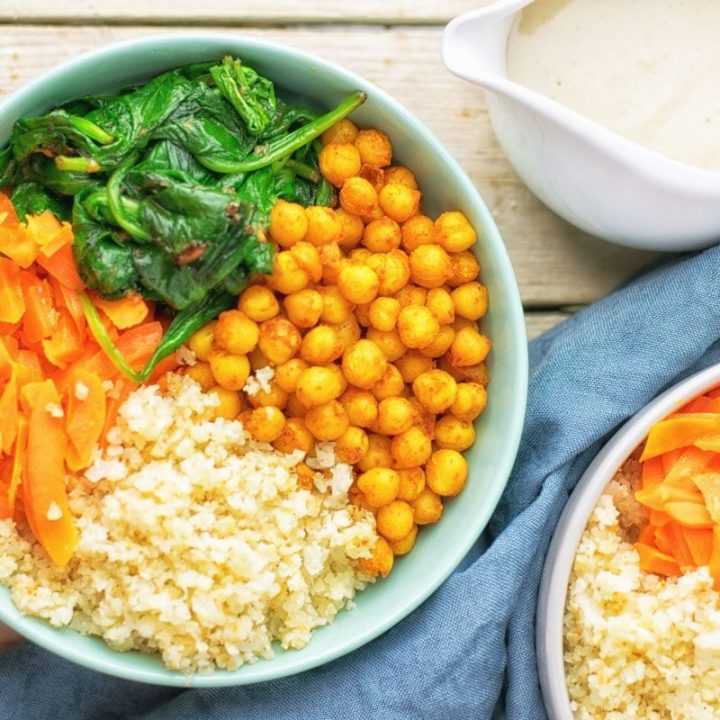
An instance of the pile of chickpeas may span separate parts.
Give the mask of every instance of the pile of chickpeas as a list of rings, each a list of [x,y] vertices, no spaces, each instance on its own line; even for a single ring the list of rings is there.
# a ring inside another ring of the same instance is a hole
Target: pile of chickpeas
[[[410,170],[392,164],[392,146],[386,134],[377,129],[360,130],[346,118],[324,133],[319,160],[321,173],[338,189],[338,208],[301,206],[281,200],[272,209],[269,233],[277,248],[272,275],[242,292],[237,306],[197,332],[188,343],[198,360],[186,373],[220,398],[219,415],[229,418],[239,417],[255,440],[272,443],[280,452],[303,451],[311,455],[317,442],[334,441],[337,461],[354,465],[355,479],[350,495],[352,502],[375,513],[379,538],[372,558],[362,562],[366,574],[388,576],[395,556],[406,554],[414,545],[419,526],[439,521],[444,499],[461,493],[467,478],[467,462],[461,453],[475,441],[473,421],[487,405],[485,360],[491,343],[478,329],[477,321],[485,315],[488,303],[487,289],[477,281],[481,269],[470,249],[476,239],[476,232],[461,212],[444,212],[435,221],[421,212],[421,194]],[[269,390],[241,392],[252,371],[270,365],[274,371]]]

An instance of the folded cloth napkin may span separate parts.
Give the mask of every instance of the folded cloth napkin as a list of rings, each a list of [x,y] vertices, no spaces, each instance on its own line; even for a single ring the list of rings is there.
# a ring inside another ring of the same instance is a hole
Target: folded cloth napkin
[[[301,675],[249,687],[200,690],[165,689],[119,681],[75,666],[28,643],[0,657],[0,716],[3,720],[194,719],[292,720],[342,718],[489,720],[504,697],[508,720],[544,720],[545,715],[538,685],[534,643],[534,619],[539,578],[549,540],[570,491],[607,436],[669,384],[720,359],[720,249],[716,248],[677,264],[654,271],[583,312],[531,343],[531,369],[528,413],[520,452],[510,482],[489,527],[490,547],[482,553],[477,547],[458,570],[425,604],[382,637],[343,658]]]

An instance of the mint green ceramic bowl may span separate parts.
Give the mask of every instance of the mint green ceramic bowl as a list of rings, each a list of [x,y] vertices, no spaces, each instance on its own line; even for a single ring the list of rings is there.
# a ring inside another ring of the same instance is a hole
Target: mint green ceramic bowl
[[[237,54],[292,96],[300,97],[310,104],[327,110],[352,90],[365,90],[369,101],[352,116],[358,124],[383,128],[392,140],[397,160],[413,169],[422,190],[424,210],[433,216],[443,210],[460,208],[480,233],[476,251],[482,266],[482,280],[489,288],[490,309],[483,328],[493,341],[490,363],[489,406],[479,419],[477,441],[468,454],[470,478],[463,494],[447,503],[443,518],[436,526],[424,528],[412,553],[398,561],[390,577],[360,593],[355,609],[340,613],[334,623],[317,631],[308,646],[298,651],[278,651],[275,658],[243,667],[237,671],[188,676],[167,670],[156,656],[111,651],[102,641],[67,630],[54,629],[43,621],[19,615],[6,588],[0,588],[0,620],[34,642],[63,657],[92,669],[132,680],[163,685],[208,687],[254,683],[297,673],[340,657],[383,633],[417,607],[449,576],[483,531],[501,495],[515,459],[523,423],[527,385],[527,354],[523,314],[516,282],[503,242],[490,214],[468,177],[435,137],[404,108],[373,85],[332,64],[294,49],[239,35],[214,33],[190,33],[149,37],[122,43],[82,56],[38,78],[0,103],[0,147],[7,141],[15,119],[40,113],[78,96],[117,89],[182,64],[220,58],[227,53]]]

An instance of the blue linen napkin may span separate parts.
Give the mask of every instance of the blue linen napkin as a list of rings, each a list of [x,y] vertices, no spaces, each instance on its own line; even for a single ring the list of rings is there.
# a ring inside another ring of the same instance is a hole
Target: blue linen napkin
[[[530,345],[531,372],[528,412],[521,448],[509,485],[489,526],[490,546],[483,554],[478,546],[453,576],[417,611],[379,639],[341,659],[301,675],[254,686],[224,689],[186,690],[159,688],[116,680],[75,666],[28,643],[0,657],[0,719],[5,720],[172,720],[185,719],[230,720],[413,719],[489,720],[499,700],[504,697],[508,720],[543,720],[545,716],[538,685],[534,643],[534,618],[539,577],[550,537],[571,489],[608,434],[667,386],[720,359],[720,248],[716,249],[652,272],[542,336]]]

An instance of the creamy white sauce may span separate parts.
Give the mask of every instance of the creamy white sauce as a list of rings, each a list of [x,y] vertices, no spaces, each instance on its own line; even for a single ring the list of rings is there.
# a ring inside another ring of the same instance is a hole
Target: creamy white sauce
[[[508,43],[507,64],[509,78],[545,95],[626,137],[676,160],[704,168],[720,170],[720,0],[536,0],[516,18]]]

